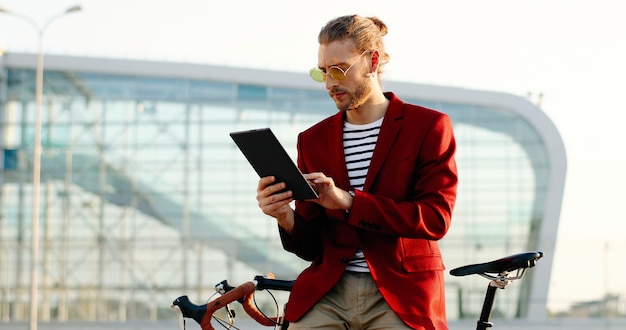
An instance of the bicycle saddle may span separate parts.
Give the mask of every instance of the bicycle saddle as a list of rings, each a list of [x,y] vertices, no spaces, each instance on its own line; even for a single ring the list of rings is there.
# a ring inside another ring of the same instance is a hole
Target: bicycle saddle
[[[479,274],[492,273],[499,274],[520,269],[530,268],[535,266],[537,260],[543,256],[543,252],[534,251],[532,252],[527,252],[516,254],[489,262],[477,264],[473,264],[459,267],[451,270],[450,274],[454,276],[463,276],[475,274]]]

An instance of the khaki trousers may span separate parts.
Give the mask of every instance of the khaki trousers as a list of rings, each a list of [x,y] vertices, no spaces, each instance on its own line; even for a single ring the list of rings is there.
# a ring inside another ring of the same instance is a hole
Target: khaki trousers
[[[381,295],[372,278],[370,273],[363,273],[345,272],[337,284],[310,310],[297,322],[290,323],[288,329],[292,330],[307,329],[368,329],[372,330],[393,329],[410,329],[391,309]]]

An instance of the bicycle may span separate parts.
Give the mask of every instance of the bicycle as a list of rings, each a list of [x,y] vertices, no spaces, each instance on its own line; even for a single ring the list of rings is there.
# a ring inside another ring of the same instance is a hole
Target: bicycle
[[[215,319],[225,328],[233,328],[237,329],[234,325],[235,313],[230,309],[229,304],[237,300],[242,304],[244,311],[258,323],[264,326],[270,326],[281,329],[288,329],[288,322],[279,315],[272,317],[265,315],[254,302],[255,291],[272,290],[290,291],[295,281],[275,279],[272,273],[264,276],[258,275],[252,280],[235,287],[229,284],[226,279],[215,286],[216,290],[221,296],[202,305],[197,305],[191,302],[187,296],[180,296],[173,301],[171,307],[178,312],[180,329],[185,330],[185,318],[191,318],[201,325],[202,330],[215,330],[210,320]],[[485,330],[494,326],[490,319],[497,289],[503,289],[513,281],[522,278],[527,269],[534,267],[539,259],[544,256],[542,251],[531,251],[512,255],[485,263],[472,264],[452,269],[449,273],[454,276],[479,275],[490,280],[486,292],[481,313],[477,323],[476,330]],[[213,314],[220,309],[225,309],[228,320],[218,318]]]

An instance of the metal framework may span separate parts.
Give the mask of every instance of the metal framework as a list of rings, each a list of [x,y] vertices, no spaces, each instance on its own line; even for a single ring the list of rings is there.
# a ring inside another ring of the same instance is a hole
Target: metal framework
[[[188,293],[197,301],[207,297],[218,280],[246,281],[250,275],[270,271],[283,278],[295,278],[305,263],[282,251],[274,224],[259,213],[254,200],[255,175],[229,139],[228,131],[272,125],[285,146],[294,146],[297,133],[335,110],[323,91],[303,75],[279,72],[183,64],[48,56],[44,78],[44,111],[42,152],[40,307],[41,320],[81,320],[104,321],[153,320],[172,317],[167,305],[171,298]],[[409,102],[420,103],[449,113],[456,124],[460,151],[458,159],[466,184],[456,212],[455,227],[441,244],[451,266],[493,258],[527,249],[545,251],[544,263],[493,311],[507,317],[543,316],[565,173],[564,148],[555,128],[540,110],[521,98],[501,94],[412,84],[388,83],[388,87]],[[0,181],[0,320],[22,320],[28,318],[28,273],[30,241],[31,165],[34,101],[34,56],[26,54],[11,54],[0,58],[0,142],[4,167]],[[457,317],[468,317],[482,299],[483,282],[458,283],[449,280],[452,306],[461,305]]]

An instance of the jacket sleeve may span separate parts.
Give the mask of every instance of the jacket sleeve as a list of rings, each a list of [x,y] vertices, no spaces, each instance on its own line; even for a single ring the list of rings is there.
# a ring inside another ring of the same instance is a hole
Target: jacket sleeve
[[[279,232],[282,244],[285,250],[293,253],[302,259],[309,261],[315,260],[321,253],[320,226],[319,222],[303,220],[305,219],[297,213],[294,213],[295,223],[294,228],[291,234],[288,233],[279,226]]]

